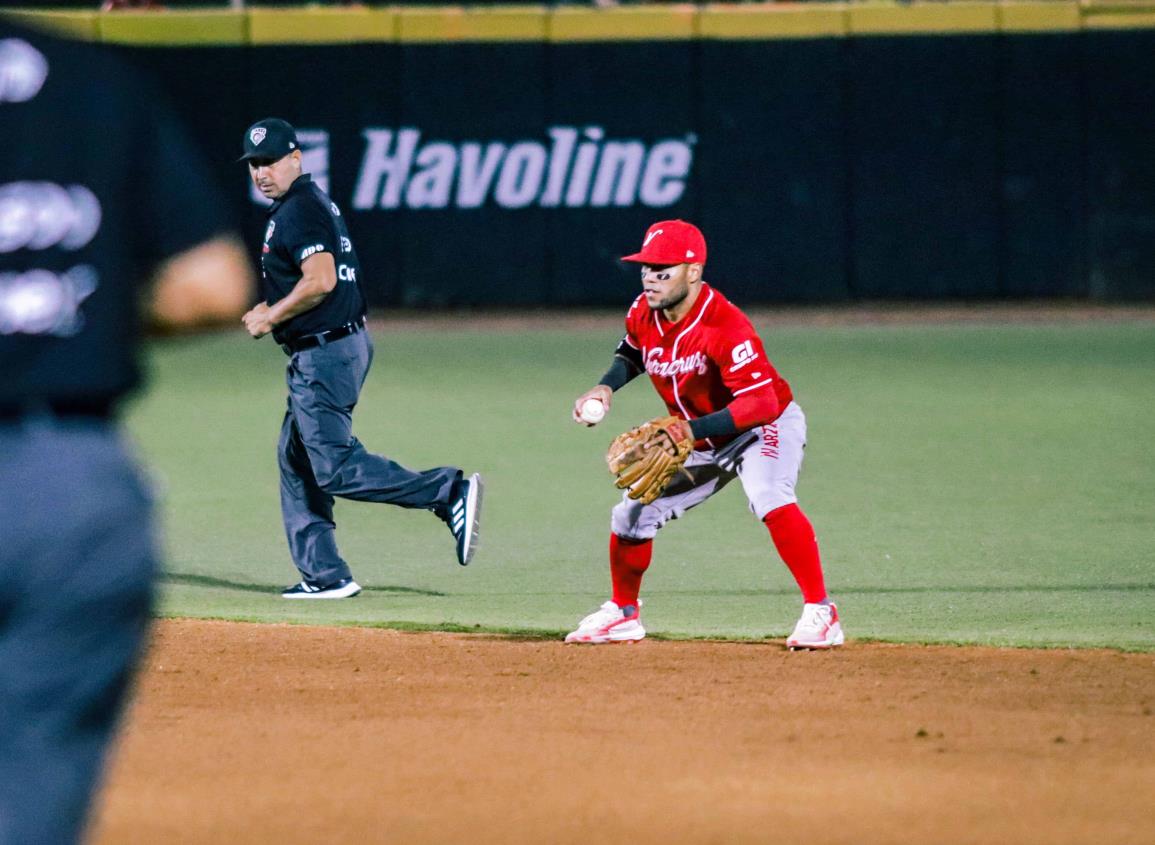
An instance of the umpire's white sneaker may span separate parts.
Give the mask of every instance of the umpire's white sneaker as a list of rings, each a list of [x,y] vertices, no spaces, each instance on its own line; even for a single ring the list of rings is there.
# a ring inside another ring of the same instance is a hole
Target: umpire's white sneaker
[[[456,551],[459,564],[464,566],[470,563],[476,550],[479,535],[481,506],[484,489],[482,477],[477,472],[456,483],[453,498],[449,505],[445,518],[456,541]]]
[[[601,644],[638,641],[644,638],[646,633],[640,621],[640,600],[637,605],[621,608],[611,600],[604,603],[598,610],[582,619],[577,629],[565,636],[565,643]]]
[[[350,598],[357,595],[361,592],[361,588],[352,578],[348,577],[326,585],[322,585],[316,582],[304,580],[282,591],[281,596],[287,599],[337,599]]]
[[[840,623],[836,605],[832,603],[828,604],[806,603],[801,616],[792,633],[785,643],[790,650],[805,649],[827,649],[844,644],[844,636]]]

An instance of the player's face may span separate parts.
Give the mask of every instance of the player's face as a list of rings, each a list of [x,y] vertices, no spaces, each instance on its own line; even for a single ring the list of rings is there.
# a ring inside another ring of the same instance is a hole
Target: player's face
[[[301,153],[297,150],[277,160],[261,159],[250,159],[248,163],[250,175],[253,183],[262,194],[270,199],[276,199],[284,194],[301,174]]]
[[[648,306],[653,310],[668,310],[673,309],[685,300],[690,290],[689,265],[681,264],[679,265],[643,265],[641,271],[642,285]]]

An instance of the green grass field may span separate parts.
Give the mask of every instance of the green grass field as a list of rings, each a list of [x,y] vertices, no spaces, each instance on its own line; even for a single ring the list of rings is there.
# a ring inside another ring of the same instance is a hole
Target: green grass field
[[[798,493],[821,541],[829,588],[840,605],[848,637],[894,641],[1046,646],[1106,646],[1155,651],[1155,324],[1140,321],[1109,324],[778,327],[762,331],[769,352],[809,417],[809,445]],[[481,546],[472,567],[458,567],[447,529],[429,513],[351,502],[337,503],[338,540],[365,592],[352,601],[300,603],[280,600],[277,590],[295,579],[280,525],[275,444],[284,402],[283,355],[269,342],[253,342],[240,333],[157,343],[151,348],[152,389],[132,407],[129,424],[157,480],[168,552],[161,611],[165,615],[559,634],[608,597],[608,512],[617,497],[601,457],[614,433],[662,410],[644,378],[623,389],[607,422],[589,431],[569,421],[571,399],[599,377],[621,332],[616,317],[595,330],[492,330],[464,322],[462,330],[376,332],[377,358],[355,418],[355,431],[367,447],[417,469],[451,462],[488,477]],[[644,587],[647,626],[654,634],[675,637],[760,638],[787,634],[801,607],[796,587],[736,484],[661,533]]]

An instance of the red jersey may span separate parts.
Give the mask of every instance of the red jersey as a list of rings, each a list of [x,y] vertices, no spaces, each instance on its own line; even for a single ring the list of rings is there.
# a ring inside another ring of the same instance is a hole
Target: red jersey
[[[703,282],[700,292],[691,310],[677,323],[668,322],[661,310],[651,310],[642,294],[635,300],[626,317],[626,343],[640,351],[645,370],[672,415],[691,420],[725,409],[738,397],[762,395],[777,408],[772,418],[752,422],[761,425],[777,418],[793,398],[789,383],[779,375],[766,355],[762,342],[746,315],[715,289]],[[705,443],[715,448],[733,440],[736,435],[706,439]],[[741,430],[753,426],[735,414],[735,422]]]

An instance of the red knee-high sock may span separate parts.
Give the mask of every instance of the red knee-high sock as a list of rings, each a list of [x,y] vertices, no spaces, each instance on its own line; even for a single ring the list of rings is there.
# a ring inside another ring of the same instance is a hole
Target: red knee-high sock
[[[652,553],[652,540],[630,540],[611,533],[609,551],[611,574],[613,586],[613,601],[620,607],[638,604],[638,596],[643,575],[650,565]]]
[[[827,597],[817,541],[812,524],[797,504],[790,504],[771,511],[762,519],[768,528],[777,551],[791,572],[802,592],[805,603],[818,603]]]

